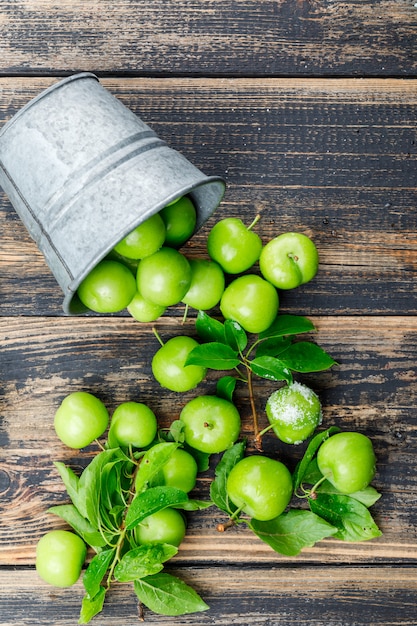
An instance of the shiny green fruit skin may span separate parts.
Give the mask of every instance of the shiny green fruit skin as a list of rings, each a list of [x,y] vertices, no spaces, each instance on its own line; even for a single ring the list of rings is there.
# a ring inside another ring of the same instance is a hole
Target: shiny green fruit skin
[[[279,439],[288,444],[299,444],[309,437],[321,422],[322,418],[321,404],[317,395],[308,386],[295,382],[290,385],[279,389],[272,394],[268,399],[266,406],[266,411],[268,419],[273,428],[274,432]]]
[[[191,454],[182,448],[178,448],[171,455],[163,467],[158,477],[158,484],[176,488],[188,493],[195,487],[198,470],[197,462]]]
[[[87,392],[80,391],[74,392],[65,397],[55,414],[54,421],[55,430],[57,435],[62,442],[69,447],[75,449],[80,449],[87,446],[103,434],[108,425],[109,419],[108,411],[103,402],[93,395]]]
[[[276,460],[260,455],[255,455],[243,458],[232,469],[229,474],[226,485],[227,494],[232,502],[245,513],[252,518],[262,521],[267,521],[278,517],[285,509],[289,503],[292,496],[293,487],[291,474],[284,464]]]
[[[132,446],[136,448],[144,448],[151,444],[157,433],[157,420],[153,411],[146,405],[139,402],[129,401],[119,405],[114,412],[111,421],[109,433],[109,441],[113,442],[122,447]]]
[[[344,494],[349,494],[365,489],[375,476],[376,468],[376,459],[371,440],[363,434],[355,432],[342,432],[334,435],[322,443],[317,454],[317,463],[320,471],[334,487]]]
[[[151,365],[153,374],[155,378],[161,386],[175,392],[185,392],[195,388],[204,378],[206,374],[206,368],[196,365],[185,365],[187,359],[190,353],[195,347],[199,345],[197,341],[190,337],[186,336],[177,336],[168,340],[154,355]]]
[[[161,317],[166,312],[166,307],[148,301],[137,291],[135,295],[127,307],[129,314],[137,321],[144,323],[155,321]]]
[[[226,218],[216,223],[209,233],[207,241],[207,249],[211,258],[218,263],[226,273],[233,274],[242,273],[251,267],[259,258],[262,248],[262,242],[259,236],[254,232],[246,227],[240,218]]]
[[[223,271],[220,266],[216,262],[203,259],[189,259],[191,270],[191,283],[189,289],[181,301],[197,310],[207,310],[213,308],[219,303],[224,291],[225,285],[225,279]]]
[[[95,312],[102,313],[114,313],[122,310],[126,308],[136,293],[136,281],[131,271],[124,264],[111,260],[103,260],[96,266],[80,284],[77,291],[78,296],[82,303],[89,309]]]
[[[136,260],[141,259],[154,253],[162,247],[164,243],[166,234],[164,222],[159,214],[155,214],[144,221],[133,230],[114,247],[115,251],[126,258]]]
[[[134,533],[136,541],[141,544],[166,543],[178,547],[184,538],[186,531],[186,524],[183,516],[178,510],[167,507],[147,517],[134,529]]]
[[[282,234],[268,242],[264,247],[259,258],[259,265],[261,273],[265,279],[279,289],[286,290],[294,288],[306,283],[313,279],[318,270],[319,258],[316,246],[311,239],[302,233],[289,232]]]
[[[36,549],[36,569],[39,576],[46,582],[54,586],[63,588],[71,586],[76,583],[80,576],[87,552],[86,545],[80,537],[72,532],[64,530],[54,530],[47,533],[38,541]]]
[[[231,402],[216,396],[203,395],[192,399],[183,408],[180,414],[180,420],[184,425],[184,432],[185,442],[191,447],[202,452],[210,454],[222,452],[233,445],[239,437],[241,424],[240,415],[236,408]]]
[[[225,319],[230,319],[239,323],[247,332],[256,334],[265,331],[272,323],[275,319],[277,315],[279,307],[279,300],[277,292],[274,286],[259,276],[251,274],[248,274],[237,278],[230,283],[226,288],[220,302],[220,309]]]
[[[183,244],[190,238],[194,231],[196,226],[196,211],[193,203],[188,197],[184,196],[174,202],[169,204],[160,211],[160,215],[164,222],[166,230],[165,241],[165,246],[179,247]]]
[[[145,258],[140,261],[137,272],[137,287],[140,294],[147,300],[156,304],[166,307],[177,304],[182,300],[189,288],[191,283],[191,269],[188,261],[185,256],[175,249],[167,247],[163,247],[157,252],[152,255]]]

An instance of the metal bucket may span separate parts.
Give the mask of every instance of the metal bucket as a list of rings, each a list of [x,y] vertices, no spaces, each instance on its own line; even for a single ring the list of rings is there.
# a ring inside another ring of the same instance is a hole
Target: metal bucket
[[[197,217],[196,231],[210,217],[222,199],[225,189],[225,180],[216,176],[206,176],[177,151],[170,148],[139,118],[101,85],[93,73],[80,73],[65,79],[45,90],[23,107],[0,131],[0,184],[44,256],[64,294],[63,309],[68,314],[82,313],[85,309],[75,294],[78,286],[100,260],[106,256],[120,240],[146,219],[177,198],[188,194],[196,207]]]

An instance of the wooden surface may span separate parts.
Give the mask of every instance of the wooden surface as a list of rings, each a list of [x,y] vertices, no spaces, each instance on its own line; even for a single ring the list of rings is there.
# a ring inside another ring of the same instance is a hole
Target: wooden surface
[[[384,495],[372,509],[384,535],[373,541],[354,544],[329,539],[293,558],[279,556],[240,527],[220,537],[214,528],[222,516],[210,509],[192,516],[184,544],[169,569],[191,583],[212,607],[208,613],[170,619],[145,612],[150,624],[335,625],[417,624],[417,365],[417,132],[417,10],[409,0],[367,2],[242,0],[237,2],[138,1],[0,0],[0,125],[57,78],[82,70],[96,71],[105,86],[205,173],[225,176],[228,192],[215,215],[184,249],[190,254],[203,257],[208,230],[221,217],[238,216],[249,222],[260,211],[258,231],[265,242],[279,232],[296,229],[313,237],[321,254],[318,277],[303,287],[281,295],[281,311],[308,315],[319,329],[315,338],[340,364],[329,372],[302,377],[321,395],[325,424],[360,430],[374,439],[379,469],[374,484]],[[163,425],[169,424],[192,394],[160,393],[151,377],[150,358],[157,348],[150,325],[140,325],[127,315],[67,317],[62,313],[62,294],[44,260],[2,191],[0,201],[0,619],[2,626],[30,624],[68,626],[76,623],[83,586],[60,591],[41,582],[34,569],[35,544],[44,531],[60,525],[45,509],[67,499],[52,463],[56,459],[81,468],[90,460],[92,448],[72,452],[59,443],[52,428],[53,415],[61,399],[71,391],[85,389],[100,396],[112,411],[123,400],[138,399],[151,405]],[[101,625],[138,623],[133,588],[124,584],[112,592],[102,614],[92,622]],[[192,318],[182,327],[182,307],[175,307],[157,325],[163,337],[194,332]],[[266,436],[265,450],[293,464],[303,449],[290,450]],[[255,384],[260,410],[273,385],[265,381]],[[199,478],[196,494],[203,498],[207,495],[211,470]],[[248,407],[243,389],[237,398],[248,433]],[[215,378],[211,374],[199,389],[212,392]]]

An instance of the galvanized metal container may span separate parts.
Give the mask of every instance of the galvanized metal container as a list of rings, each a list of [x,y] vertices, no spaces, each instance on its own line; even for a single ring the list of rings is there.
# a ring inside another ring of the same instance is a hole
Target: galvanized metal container
[[[98,262],[108,254],[118,242],[143,221],[177,198],[189,194],[197,210],[197,230],[213,213],[224,195],[225,183],[221,177],[205,175],[180,153],[170,148],[136,115],[102,86],[94,73],[80,73],[60,81],[41,93],[20,110],[0,131],[0,184],[44,256],[64,294],[63,309],[68,315],[86,311],[76,295],[77,287]]]

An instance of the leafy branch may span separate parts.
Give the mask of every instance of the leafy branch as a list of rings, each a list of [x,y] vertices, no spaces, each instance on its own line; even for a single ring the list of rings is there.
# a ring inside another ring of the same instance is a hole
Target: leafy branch
[[[139,602],[157,613],[171,616],[208,610],[208,606],[192,588],[173,575],[163,572],[164,563],[177,554],[178,548],[167,543],[139,544],[136,538],[135,529],[147,517],[169,506],[190,511],[205,508],[213,503],[192,500],[181,489],[160,485],[154,485],[153,481],[179,444],[174,441],[157,441],[146,451],[128,453],[119,447],[104,449],[95,456],[79,477],[63,463],[54,463],[66,487],[71,503],[52,507],[49,511],[65,520],[95,553],[84,573],[83,580],[85,591],[78,624],[86,624],[102,610],[107,592],[114,582],[132,582]]]
[[[187,358],[186,365],[198,365],[215,370],[235,372],[233,376],[229,375],[218,381],[217,391],[218,395],[231,399],[237,381],[247,384],[252,415],[254,440],[257,449],[262,450],[262,434],[259,428],[253,388],[253,375],[265,379],[293,384],[293,372],[302,373],[324,371],[337,363],[328,353],[315,343],[308,341],[295,341],[298,335],[316,330],[311,321],[305,317],[280,313],[271,326],[265,331],[255,336],[251,344],[245,330],[236,322],[231,320],[220,321],[199,310],[195,324],[198,334],[204,343],[194,348]]]
[[[340,429],[332,427],[313,436],[301,460],[293,473],[293,497],[287,510],[273,520],[263,521],[242,517],[242,512],[233,503],[227,495],[227,480],[232,469],[244,456],[246,442],[240,442],[225,451],[215,470],[215,478],[211,485],[210,496],[215,505],[228,516],[228,521],[217,526],[217,530],[222,532],[239,523],[245,523],[258,538],[269,545],[275,552],[288,556],[296,556],[305,548],[314,546],[317,542],[327,537],[332,537],[345,541],[363,541],[375,538],[382,534],[368,509],[380,498],[380,494],[371,485],[361,491],[347,495],[341,493],[319,472],[316,461],[316,455],[321,444]],[[309,508],[299,508],[299,502],[306,500]]]

